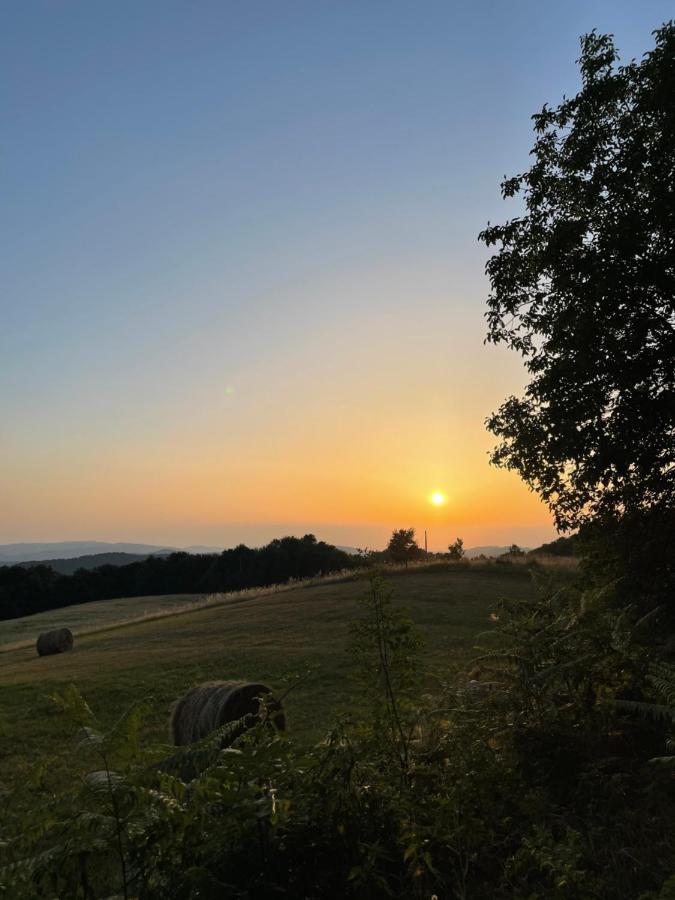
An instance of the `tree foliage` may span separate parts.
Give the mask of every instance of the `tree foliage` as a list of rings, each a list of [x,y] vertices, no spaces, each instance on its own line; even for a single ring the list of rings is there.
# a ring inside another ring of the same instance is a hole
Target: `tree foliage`
[[[502,225],[488,225],[479,238],[498,250],[486,264],[492,290],[488,302],[488,341],[503,343],[522,354],[531,379],[522,398],[509,397],[487,423],[501,441],[493,453],[493,462],[514,469],[549,503],[559,527],[566,530],[602,516],[616,517],[654,507],[671,508],[675,505],[675,25],[671,22],[655,32],[655,47],[640,61],[621,66],[611,36],[592,33],[581,39],[581,91],[553,108],[547,105],[533,117],[536,135],[531,169],[502,183],[504,198],[522,197],[524,212]]]
[[[464,557],[465,553],[463,540],[458,536],[455,541],[448,546],[448,553],[451,560],[458,561]]]
[[[289,536],[274,540],[264,547],[250,548],[242,544],[219,554],[192,554],[185,552],[173,553],[165,557],[153,557],[123,566],[106,565],[92,569],[80,569],[71,575],[61,575],[46,565],[27,567],[20,565],[0,567],[0,619],[12,618],[73,604],[113,598],[163,594],[236,591],[244,588],[264,586],[356,567],[359,559],[308,534],[301,538]]]
[[[386,552],[389,558],[395,562],[408,564],[409,562],[419,559],[423,556],[423,552],[419,547],[415,538],[415,529],[411,527],[412,528],[395,530],[392,534],[389,541]]]

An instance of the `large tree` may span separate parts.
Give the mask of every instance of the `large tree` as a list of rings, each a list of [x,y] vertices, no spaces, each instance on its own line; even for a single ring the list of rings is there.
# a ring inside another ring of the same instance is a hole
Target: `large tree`
[[[582,86],[578,94],[553,108],[546,106],[533,117],[536,135],[530,170],[503,181],[503,196],[521,198],[523,212],[503,225],[488,225],[479,238],[497,250],[486,265],[492,289],[488,301],[488,341],[503,343],[522,354],[531,379],[522,398],[509,397],[487,423],[501,441],[493,453],[493,462],[514,469],[548,502],[560,530],[640,513],[646,509],[672,510],[675,505],[675,25],[671,22],[655,32],[655,47],[640,60],[621,66],[611,37],[593,33],[582,38],[580,65]]]
[[[387,547],[386,552],[390,559],[395,562],[403,562],[407,566],[409,562],[414,561],[421,558],[424,554],[418,545],[415,536],[415,529],[411,527],[412,528],[395,530],[392,534]]]

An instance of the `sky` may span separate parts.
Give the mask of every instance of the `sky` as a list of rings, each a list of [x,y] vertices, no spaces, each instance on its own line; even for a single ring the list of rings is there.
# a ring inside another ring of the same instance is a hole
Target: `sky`
[[[526,168],[533,139],[530,115],[578,89],[579,36],[592,29],[614,33],[623,60],[639,56],[652,45],[651,31],[672,16],[672,2],[425,2],[137,0],[116,3],[18,0],[3,6],[0,34],[1,196],[0,399],[0,541],[99,540],[228,546],[308,532],[341,545],[383,547],[392,528],[414,526],[436,551],[460,534],[468,546],[517,543],[531,547],[556,536],[549,512],[514,474],[490,466],[485,418],[527,381],[519,356],[485,344],[486,250],[476,239],[487,221],[504,221],[519,210],[500,196],[499,181]],[[435,490],[448,499],[441,507],[428,502]]]

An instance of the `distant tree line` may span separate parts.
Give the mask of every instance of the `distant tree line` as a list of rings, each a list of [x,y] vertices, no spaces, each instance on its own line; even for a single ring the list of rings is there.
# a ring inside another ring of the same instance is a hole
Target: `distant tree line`
[[[223,592],[282,583],[294,578],[310,577],[355,567],[359,564],[359,559],[309,534],[301,538],[289,537],[277,538],[262,548],[249,548],[243,544],[219,554],[193,554],[179,552],[163,557],[153,557],[124,566],[105,565],[90,570],[80,569],[71,575],[61,575],[48,566],[39,564],[27,568],[22,565],[0,566],[0,619],[14,618],[74,604],[115,598],[163,594]]]

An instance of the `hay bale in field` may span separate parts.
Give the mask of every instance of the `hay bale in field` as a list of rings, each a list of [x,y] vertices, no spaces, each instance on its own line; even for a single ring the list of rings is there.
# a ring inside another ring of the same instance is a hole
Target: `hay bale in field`
[[[192,689],[173,706],[171,718],[171,734],[175,746],[184,746],[200,740],[216,729],[228,723],[244,719],[240,727],[223,739],[223,746],[228,746],[241,734],[256,723],[260,710],[260,696],[271,695],[271,689],[262,683],[231,681],[216,681],[202,684]],[[267,703],[270,721],[280,730],[285,730],[285,719],[281,705],[278,701],[271,699]]]
[[[73,636],[71,631],[67,628],[62,628],[43,633],[38,638],[36,644],[37,653],[41,656],[62,653],[71,650],[73,646]]]

